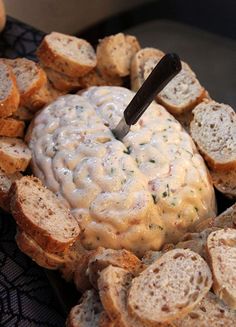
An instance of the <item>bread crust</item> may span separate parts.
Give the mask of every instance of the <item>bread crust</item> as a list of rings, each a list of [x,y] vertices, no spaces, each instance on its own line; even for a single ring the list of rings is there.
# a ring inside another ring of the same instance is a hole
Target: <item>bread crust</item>
[[[22,121],[11,118],[0,118],[0,136],[15,137],[21,137],[21,139],[24,135],[25,123]]]
[[[54,70],[72,77],[76,77],[83,76],[95,67],[97,62],[95,53],[91,45],[85,40],[74,37],[56,32],[52,32],[45,37],[36,52],[37,55],[41,62],[47,67],[54,69]],[[85,62],[81,63],[80,61],[68,56],[64,53],[66,46],[62,43],[67,41],[67,45],[71,42],[77,43],[77,55],[81,46],[85,48],[88,53],[88,60],[87,65]],[[55,39],[61,41],[61,50],[54,46]]]
[[[4,210],[8,212],[10,212],[10,204],[9,191],[12,184],[16,179],[20,179],[22,177],[21,173],[17,172],[13,174],[7,174],[3,171],[0,168],[0,207]]]

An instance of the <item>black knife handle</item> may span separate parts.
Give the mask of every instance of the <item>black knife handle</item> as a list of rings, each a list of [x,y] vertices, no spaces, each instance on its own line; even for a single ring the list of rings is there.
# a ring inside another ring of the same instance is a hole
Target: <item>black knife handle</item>
[[[174,53],[169,53],[164,56],[155,67],[136,94],[129,104],[124,112],[125,121],[129,125],[135,124],[147,108],[154,98],[168,83],[172,78],[178,74],[182,67],[181,62],[178,55]]]

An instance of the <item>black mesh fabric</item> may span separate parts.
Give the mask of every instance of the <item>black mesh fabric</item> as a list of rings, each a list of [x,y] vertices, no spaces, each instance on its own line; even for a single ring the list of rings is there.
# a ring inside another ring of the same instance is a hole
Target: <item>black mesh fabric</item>
[[[57,299],[43,269],[39,267],[19,250],[14,240],[16,227],[13,218],[8,214],[0,210],[0,326],[7,327],[19,326],[20,327],[46,326],[55,327],[60,327],[65,325],[65,318]],[[6,26],[4,30],[0,35],[0,57],[12,58],[19,57],[26,57],[30,59],[35,59],[34,51],[40,42],[44,34],[30,27],[11,18],[8,18]]]

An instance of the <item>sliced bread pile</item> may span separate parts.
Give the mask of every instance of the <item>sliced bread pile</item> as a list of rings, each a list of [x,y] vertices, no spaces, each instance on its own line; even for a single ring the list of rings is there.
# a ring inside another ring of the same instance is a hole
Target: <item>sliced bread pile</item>
[[[200,152],[203,156],[210,169],[214,185],[219,191],[232,198],[236,199],[236,112],[228,105],[216,102],[212,100],[210,101],[204,102],[195,107],[193,111],[193,119],[190,125],[191,136],[197,145]]]

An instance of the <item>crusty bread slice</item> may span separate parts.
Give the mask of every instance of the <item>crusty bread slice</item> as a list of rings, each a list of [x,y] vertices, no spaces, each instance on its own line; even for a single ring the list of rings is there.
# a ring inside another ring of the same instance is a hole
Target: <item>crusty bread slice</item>
[[[64,206],[60,203],[55,194],[43,186],[41,182],[37,177],[26,176],[16,181],[12,185],[10,192],[11,196],[11,211],[16,221],[20,228],[28,233],[45,251],[54,253],[58,252],[62,252],[69,248],[79,235],[80,230],[77,222],[75,219]]]
[[[211,288],[212,282],[211,272],[206,262],[197,254],[188,249],[174,249],[164,254],[138,276],[132,280],[132,284],[129,291],[128,301],[128,307],[130,311],[134,316],[150,326],[154,326],[158,323],[170,322],[177,318],[182,317],[191,311],[198,304]]]
[[[234,327],[236,322],[236,311],[231,309],[227,306],[221,301],[220,301],[216,295],[209,291],[208,293],[202,300],[188,315],[181,319],[174,320],[174,326],[177,327]]]
[[[25,232],[21,230],[18,230],[15,239],[17,244],[21,251],[25,253],[28,256],[40,266],[49,269],[53,270],[57,269],[63,265],[64,263],[64,257],[56,254],[52,254],[43,250],[37,242],[35,242],[33,238],[32,238]]]
[[[48,67],[46,67],[42,65],[46,73],[49,80],[56,89],[63,91],[68,91],[77,90],[82,87],[81,86],[80,77],[72,77],[60,72],[58,72]]]
[[[11,117],[12,118],[23,121],[26,121],[27,122],[32,120],[33,118],[33,114],[25,107],[20,106],[13,114]]]
[[[132,90],[136,92],[141,86],[144,82],[145,81],[144,72],[145,63],[148,61],[145,72],[145,76],[147,76],[147,71],[149,68],[151,62],[148,60],[150,59],[157,64],[159,61],[164,55],[164,53],[160,50],[153,48],[144,48],[140,50],[134,55],[134,56],[131,62],[131,86]]]
[[[20,95],[18,89],[16,85],[16,80],[14,75],[10,66],[6,64],[3,60],[0,60],[0,117],[6,117],[11,116],[11,114],[17,110],[20,100]]]
[[[229,227],[230,228],[236,228],[236,204],[234,204],[222,213],[216,217],[214,218],[209,218],[202,221],[193,226],[193,231],[198,232],[200,232],[208,228],[214,227],[223,228]]]
[[[10,212],[10,204],[9,193],[8,193],[12,184],[16,179],[20,179],[22,177],[21,173],[17,172],[13,174],[6,174],[1,168],[0,170],[0,207],[6,211]]]
[[[207,241],[207,252],[208,254],[213,276],[213,287],[215,294],[233,309],[236,309],[236,229],[220,229],[222,230],[215,231],[210,234]]]
[[[11,67],[16,79],[17,86],[20,93],[20,99],[21,105],[25,105],[27,101],[28,97],[29,97],[34,93],[38,91],[46,82],[47,78],[45,73],[39,65],[33,61],[25,58],[18,58],[13,60],[9,59],[5,60]]]
[[[99,41],[96,52],[97,56],[98,63],[97,61],[97,66],[101,73],[106,76],[121,76],[121,77],[129,75],[130,71],[131,60],[135,54],[140,48],[138,41],[134,36],[126,35],[122,33],[117,34],[108,36]]]
[[[95,52],[92,46],[85,40],[72,36],[67,35],[61,33],[53,32],[45,36],[36,53],[40,60],[46,67],[50,67],[56,71],[63,73],[69,76],[76,77],[83,76],[95,67],[97,62]]]
[[[236,114],[230,106],[212,101],[200,104],[193,110],[194,117],[190,125],[190,132],[201,153],[204,157],[210,167],[214,170],[219,170],[236,169]]]
[[[17,171],[25,171],[31,159],[31,153],[29,149],[25,143],[21,140],[16,138],[2,137],[0,137],[0,168],[6,172],[7,173],[11,174],[16,172]]]
[[[87,74],[81,77],[80,79],[81,87],[83,88],[87,88],[93,86],[104,86],[108,85],[113,86],[122,86],[123,82],[122,78],[119,76],[110,76],[103,74],[103,76],[97,68],[95,68]]]
[[[130,327],[128,326],[144,327],[144,325],[136,319],[131,316],[128,312],[127,307],[127,298],[128,292],[133,276],[133,275],[126,270],[118,267],[109,266],[101,271],[100,278],[99,276],[98,283],[99,293],[101,301],[110,319],[120,322],[119,326]]]
[[[34,113],[36,112],[44,106],[50,103],[56,99],[60,96],[66,94],[64,93],[66,92],[55,89],[49,80],[47,83],[43,85],[40,89],[29,97],[26,102],[25,105],[30,111]]]
[[[89,262],[88,267],[88,271],[89,279],[93,287],[97,288],[97,282],[100,272],[108,266],[111,265],[117,267],[123,268],[135,275],[141,268],[141,261],[132,253],[124,249],[122,250],[115,250],[111,249],[99,248],[98,251],[91,256]]]
[[[87,290],[83,295],[81,299],[79,304],[75,306],[71,309],[66,321],[66,327],[98,327],[99,325],[99,320],[102,313],[104,311],[101,303],[97,294],[94,290]]]
[[[235,169],[224,171],[210,171],[211,176],[213,181],[213,184],[215,187],[217,189],[222,193],[229,198],[234,199],[236,199],[236,167]]]
[[[0,118],[0,136],[15,137],[21,137],[21,139],[24,135],[25,124],[23,121],[12,118],[6,117],[8,118]]]
[[[191,69],[186,63],[182,62],[182,69],[168,84],[157,96],[157,101],[162,104],[165,108],[173,114],[178,115],[182,114],[192,109],[205,98],[206,92],[204,88],[200,84],[196,77],[195,73]]]

